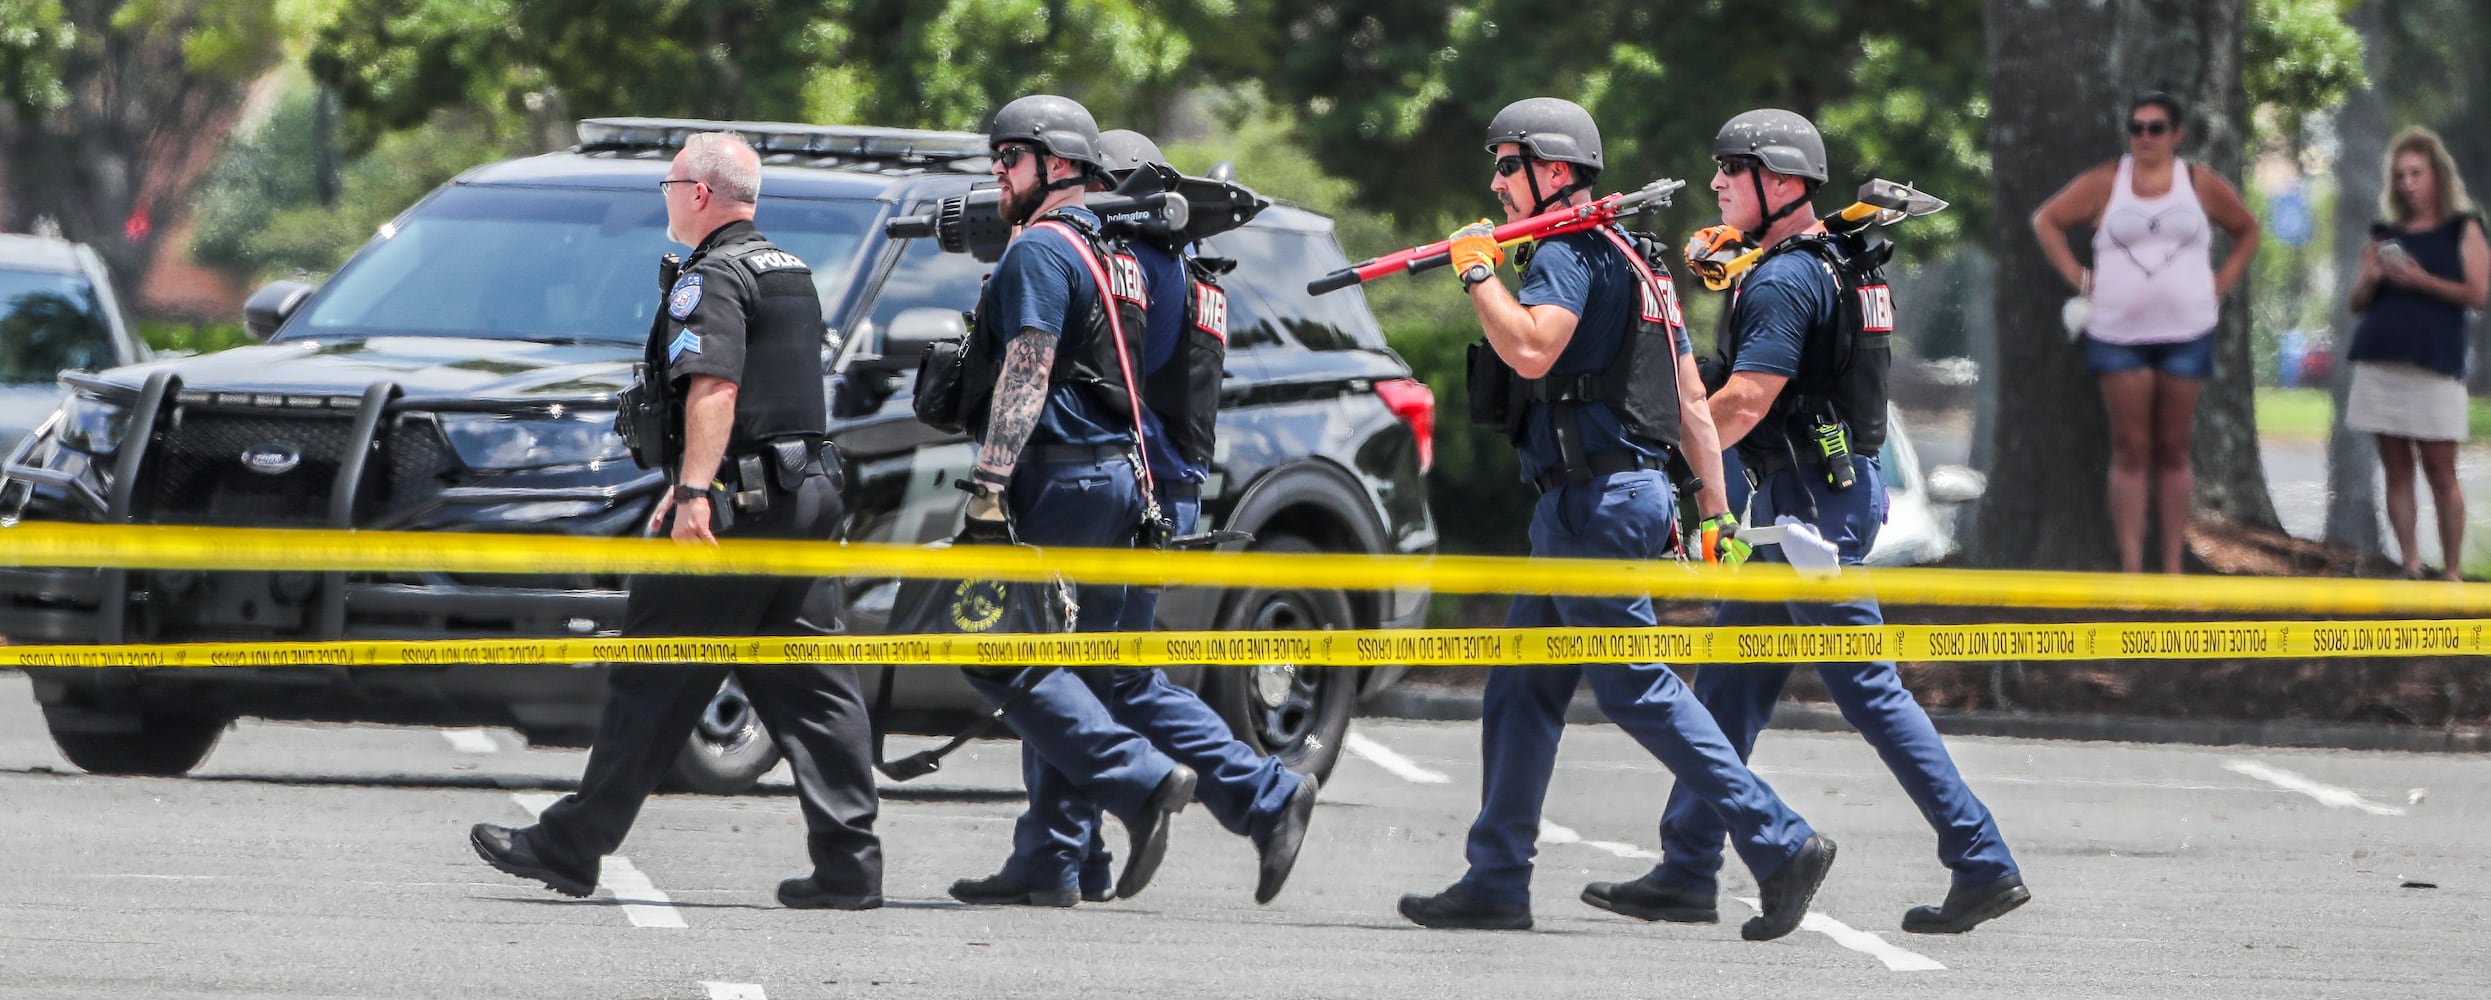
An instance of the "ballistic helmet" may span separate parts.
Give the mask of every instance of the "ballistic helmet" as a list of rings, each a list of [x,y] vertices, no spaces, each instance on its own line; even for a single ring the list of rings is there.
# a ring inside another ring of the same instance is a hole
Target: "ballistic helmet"
[[[1491,153],[1499,143],[1518,143],[1528,155],[1541,160],[1568,163],[1598,171],[1603,165],[1600,133],[1590,114],[1578,104],[1563,99],[1542,97],[1523,100],[1508,105],[1493,118],[1486,132],[1486,147]]]
[[[1823,183],[1829,176],[1825,147],[1820,133],[1808,119],[1794,112],[1778,109],[1759,109],[1745,112],[1729,120],[1717,133],[1713,155],[1716,161],[1736,156],[1754,159],[1773,172]]]
[[[1127,129],[1117,129],[1100,133],[1099,146],[1106,171],[1119,179],[1129,172],[1146,164],[1165,163],[1166,159],[1152,140],[1139,132]]]
[[[1106,167],[1100,152],[1100,133],[1092,114],[1076,101],[1056,95],[1032,95],[1013,100],[995,113],[988,134],[990,147],[1013,141],[1032,142],[1047,154],[1102,170]]]

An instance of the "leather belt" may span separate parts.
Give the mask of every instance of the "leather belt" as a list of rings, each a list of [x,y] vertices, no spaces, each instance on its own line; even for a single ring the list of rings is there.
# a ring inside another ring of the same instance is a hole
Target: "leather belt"
[[[1113,460],[1120,461],[1127,459],[1126,449],[1119,445],[1101,445],[1093,446],[1052,444],[1032,447],[1025,450],[1025,461],[1046,465],[1065,465],[1094,464]]]

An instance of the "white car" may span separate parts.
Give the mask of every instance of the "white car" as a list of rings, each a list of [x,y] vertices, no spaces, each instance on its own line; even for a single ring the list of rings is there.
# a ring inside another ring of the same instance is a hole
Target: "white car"
[[[1925,473],[1898,411],[1889,408],[1887,438],[1879,455],[1891,502],[1886,521],[1865,559],[1868,564],[1879,566],[1925,565],[1942,560],[1956,549],[1953,532],[1958,506],[1981,497],[1986,488],[1985,476],[1963,465],[1941,465]]]

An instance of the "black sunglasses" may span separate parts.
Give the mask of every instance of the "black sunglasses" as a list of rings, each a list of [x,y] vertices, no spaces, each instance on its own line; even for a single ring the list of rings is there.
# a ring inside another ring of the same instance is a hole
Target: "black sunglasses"
[[[2169,121],[2160,119],[2150,120],[2132,120],[2127,122],[2127,131],[2130,136],[2161,136],[2173,130],[2173,126]]]
[[[1023,144],[1014,144],[995,148],[994,159],[1007,171],[1014,169],[1023,157],[1037,153],[1037,147]]]
[[[1735,178],[1746,175],[1749,171],[1759,165],[1758,161],[1745,157],[1725,157],[1717,160],[1718,168],[1724,176]]]
[[[1500,176],[1511,176],[1525,168],[1528,162],[1526,157],[1518,155],[1498,157],[1495,162],[1496,173]]]

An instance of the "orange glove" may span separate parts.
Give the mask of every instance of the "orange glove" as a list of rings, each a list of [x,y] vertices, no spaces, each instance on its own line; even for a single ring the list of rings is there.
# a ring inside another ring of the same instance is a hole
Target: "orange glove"
[[[1494,235],[1494,228],[1488,220],[1482,219],[1456,231],[1449,236],[1450,269],[1458,275],[1468,271],[1475,266],[1485,266],[1492,270],[1506,258]]]
[[[1722,224],[1703,229],[1691,236],[1683,252],[1684,259],[1709,290],[1719,291],[1728,288],[1738,273],[1754,261],[1748,256],[1755,248],[1737,228]]]

